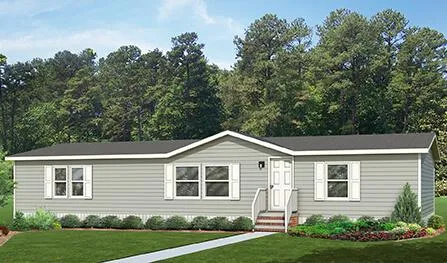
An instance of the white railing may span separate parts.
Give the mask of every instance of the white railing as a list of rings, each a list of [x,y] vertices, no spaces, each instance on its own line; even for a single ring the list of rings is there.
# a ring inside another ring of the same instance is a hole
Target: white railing
[[[295,211],[297,211],[298,203],[297,204],[298,194],[298,189],[294,188],[289,192],[289,193],[286,199],[285,211],[284,215],[285,217],[284,219],[285,223],[284,224],[286,234],[288,230],[288,226],[292,213]]]
[[[266,200],[267,196],[266,197],[267,191],[267,189],[265,188],[258,188],[256,192],[255,196],[252,203],[252,220],[254,225],[256,223],[256,219],[260,212],[262,211],[266,211],[267,209],[267,204]]]

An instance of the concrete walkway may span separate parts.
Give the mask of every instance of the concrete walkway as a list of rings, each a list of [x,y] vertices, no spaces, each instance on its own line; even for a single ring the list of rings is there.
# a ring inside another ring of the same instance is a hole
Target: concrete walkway
[[[255,232],[253,233],[249,233],[227,237],[209,241],[178,247],[140,255],[124,258],[107,262],[108,263],[145,263],[158,261],[193,253],[214,248],[249,240],[270,235],[275,233],[269,232]]]

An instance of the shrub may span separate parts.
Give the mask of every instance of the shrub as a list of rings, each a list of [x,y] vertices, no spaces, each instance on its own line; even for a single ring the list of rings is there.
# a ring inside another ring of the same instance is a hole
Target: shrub
[[[225,217],[215,217],[211,219],[210,220],[210,229],[215,230],[231,230],[232,226],[230,221]]]
[[[106,216],[101,219],[104,228],[121,228],[122,222],[117,216],[115,216],[109,215],[111,216]]]
[[[9,231],[10,232],[8,227],[4,226],[0,226],[0,237],[3,233],[3,235],[8,235]]]
[[[125,229],[140,229],[144,228],[144,225],[141,218],[137,216],[129,215],[131,216],[128,216],[122,220],[122,224],[121,227]]]
[[[393,221],[402,221],[408,223],[414,223],[421,224],[421,214],[420,210],[418,206],[417,195],[411,190],[411,186],[407,183],[403,186],[403,190],[399,196],[397,201],[394,207],[394,210],[391,217]]]
[[[189,228],[189,224],[185,217],[181,216],[173,216],[169,218],[166,221],[165,226],[166,224],[166,229],[175,230],[182,230],[187,229]]]
[[[438,215],[433,215],[428,219],[427,226],[434,229],[438,229],[443,227],[445,226],[443,217]]]
[[[30,229],[28,222],[25,217],[22,211],[17,211],[15,215],[15,217],[10,225],[10,229],[16,231],[25,231]]]
[[[314,214],[316,215],[311,215],[311,216],[307,218],[304,224],[307,225],[312,225],[321,224],[326,222],[325,218],[320,214]]]
[[[379,223],[379,230],[388,231],[390,231],[397,226],[395,225],[397,224],[389,222],[387,223]]]
[[[191,222],[191,228],[197,230],[206,230],[210,228],[210,223],[208,218],[203,216],[196,216]]]
[[[408,225],[408,224],[402,221],[400,221],[395,224],[399,227],[407,227]]]
[[[374,223],[376,220],[375,218],[370,216],[365,216],[365,215],[360,217],[356,220],[358,221],[371,222],[373,221]]]
[[[419,224],[411,223],[413,224],[408,224],[409,231],[410,230],[415,232],[419,232],[422,228]]]
[[[53,227],[52,228],[56,230],[61,230],[62,228],[61,224],[59,224],[61,223],[57,221],[53,223]]]
[[[335,215],[331,217],[330,217],[327,222],[328,223],[334,223],[345,222],[349,222],[351,221],[347,216],[343,215]]]
[[[153,216],[146,221],[145,228],[153,230],[157,230],[164,229],[165,227],[165,220],[160,216]]]
[[[103,223],[100,217],[96,215],[88,215],[83,221],[83,226],[89,228],[101,228],[103,227]]]
[[[391,232],[396,234],[400,234],[400,235],[405,233],[411,230],[407,227],[398,226],[394,228],[391,231]]]
[[[233,230],[240,231],[251,231],[253,228],[253,223],[251,219],[247,217],[238,217],[232,222],[233,226]]]
[[[57,218],[56,217],[52,212],[46,211],[43,209],[37,209],[34,215],[27,218],[26,219],[28,222],[28,224],[31,229],[46,230],[52,229],[55,222],[57,222]]]
[[[60,223],[63,228],[78,228],[82,226],[82,223],[80,219],[75,215],[69,215],[71,214],[63,216],[60,220]]]
[[[388,223],[392,222],[390,217],[383,217],[377,220],[379,223]]]
[[[428,235],[435,235],[436,234],[436,230],[432,228],[428,227],[430,228],[427,228],[425,229]]]

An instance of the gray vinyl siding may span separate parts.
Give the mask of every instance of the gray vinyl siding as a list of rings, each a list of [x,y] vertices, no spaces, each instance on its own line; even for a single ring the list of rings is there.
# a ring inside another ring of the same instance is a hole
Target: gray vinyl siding
[[[409,182],[413,190],[417,193],[418,165],[418,158],[416,154],[406,155],[373,155],[349,156],[295,157],[295,187],[299,189],[298,202],[298,212],[301,220],[313,214],[321,214],[327,217],[337,214],[343,214],[348,216],[354,218],[364,215],[379,217],[390,216],[397,198],[405,183]],[[360,161],[360,176],[361,180],[360,201],[314,201],[314,161]]]
[[[194,216],[198,215],[215,216],[251,216],[251,204],[257,189],[261,187],[267,187],[268,181],[268,157],[281,155],[279,153],[229,136],[215,141],[181,154],[170,160],[157,159],[137,160],[100,160],[78,161],[55,161],[51,162],[39,161],[24,161],[16,162],[16,179],[18,183],[16,191],[16,210],[31,213],[37,208],[42,207],[58,214],[74,213],[79,214],[96,214],[103,215],[108,214],[121,215],[132,214],[141,216],[145,218],[151,215],[177,215]],[[165,162],[184,163],[240,163],[240,200],[164,200],[164,166]],[[44,199],[44,165],[73,165],[76,164],[92,164],[93,170],[93,199],[89,200],[69,199]],[[266,167],[260,171],[258,167],[258,161],[266,161]]]
[[[434,161],[431,153],[426,154],[422,154],[421,157],[421,206],[422,216],[425,218],[429,216],[434,213],[434,198],[435,194],[434,183]]]

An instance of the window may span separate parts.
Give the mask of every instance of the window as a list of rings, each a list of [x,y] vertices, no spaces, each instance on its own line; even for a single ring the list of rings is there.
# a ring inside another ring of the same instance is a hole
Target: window
[[[199,177],[199,166],[175,166],[175,183],[176,197],[196,198],[200,198]]]
[[[67,197],[67,167],[54,167],[54,196],[57,197]]]
[[[74,197],[83,197],[84,195],[84,182],[85,178],[84,173],[84,168],[82,167],[71,167],[71,196]]]
[[[228,164],[224,166],[205,166],[205,197],[229,197],[229,177],[230,179],[229,172],[230,168]]]
[[[349,182],[348,173],[348,164],[327,164],[327,198],[348,198],[348,186]]]

